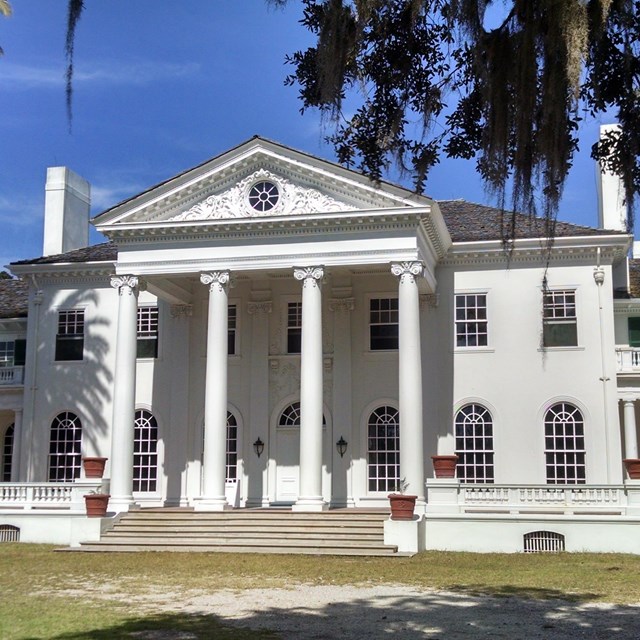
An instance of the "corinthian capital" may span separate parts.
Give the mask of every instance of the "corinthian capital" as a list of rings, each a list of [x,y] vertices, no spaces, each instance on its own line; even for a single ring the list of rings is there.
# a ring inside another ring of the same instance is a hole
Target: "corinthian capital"
[[[110,282],[111,286],[118,290],[118,295],[135,295],[144,288],[143,283],[140,281],[138,276],[130,275],[120,275],[116,276],[112,276]]]
[[[416,277],[424,275],[424,264],[420,261],[413,261],[409,262],[391,263],[391,273],[400,278],[401,282],[407,280],[414,283]]]
[[[216,290],[221,292],[228,289],[230,281],[230,271],[214,271],[212,272],[201,273],[200,278],[201,282],[206,285],[209,285],[209,290],[214,291]]]
[[[296,280],[303,281],[303,286],[319,286],[324,278],[324,267],[320,266],[314,267],[294,267],[294,277]]]

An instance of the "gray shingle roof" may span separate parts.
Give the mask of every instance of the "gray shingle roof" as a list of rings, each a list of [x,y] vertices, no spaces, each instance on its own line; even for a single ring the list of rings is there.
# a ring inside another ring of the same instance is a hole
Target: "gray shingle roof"
[[[14,265],[43,264],[69,263],[104,262],[115,261],[117,258],[117,249],[114,243],[108,242],[98,244],[71,251],[66,253],[37,258],[17,261],[10,264]]]
[[[21,280],[2,278],[0,281],[0,318],[11,318],[26,317],[28,309],[28,284]]]
[[[461,242],[491,240],[500,240],[510,237],[510,230],[512,222],[512,215],[509,211],[504,212],[497,208],[460,200],[438,201],[440,208],[453,242]],[[548,234],[544,219],[529,216],[517,212],[513,218],[515,225],[515,238],[521,239],[528,238],[545,238]],[[555,225],[555,237],[586,236],[602,234],[604,230],[557,221]],[[618,231],[606,231],[605,233],[624,234]]]

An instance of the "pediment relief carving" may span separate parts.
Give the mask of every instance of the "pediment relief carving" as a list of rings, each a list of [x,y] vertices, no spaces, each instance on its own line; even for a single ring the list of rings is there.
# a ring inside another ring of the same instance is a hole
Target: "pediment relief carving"
[[[212,195],[188,209],[170,218],[173,221],[181,221],[289,215],[355,210],[353,206],[337,200],[315,189],[298,186],[288,180],[261,168],[247,177],[223,193]]]

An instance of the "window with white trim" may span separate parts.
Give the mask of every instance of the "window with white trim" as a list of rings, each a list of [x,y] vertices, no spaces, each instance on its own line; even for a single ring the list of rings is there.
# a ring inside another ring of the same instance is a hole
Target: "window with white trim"
[[[3,482],[11,482],[11,478],[13,457],[14,433],[14,424],[10,424],[7,428],[4,434],[2,445],[2,458],[1,463],[2,473],[1,477]]]
[[[237,305],[233,304],[228,306],[228,355],[236,355],[237,349],[236,341],[237,335]]]
[[[72,412],[66,411],[57,415],[52,422],[50,433],[49,464],[48,478],[50,482],[70,482],[80,477],[81,458],[82,425],[78,416]]]
[[[157,488],[158,456],[157,454],[158,432],[157,420],[150,411],[142,409],[135,412],[134,435],[133,480],[133,491],[140,492],[155,492]]]
[[[230,482],[238,479],[238,423],[234,414],[228,411],[227,414],[227,428],[226,451],[226,481]]]
[[[292,354],[296,354],[301,353],[302,323],[302,302],[289,302],[287,305],[287,353]]]
[[[159,317],[158,308],[155,306],[140,306],[137,311],[137,358],[152,358],[154,359],[158,357],[158,335]]]
[[[493,423],[491,414],[486,408],[479,404],[472,403],[460,408],[455,417],[455,452],[458,457],[456,472],[458,478],[463,482],[476,483],[494,483]]]
[[[487,295],[484,293],[461,293],[455,295],[455,319],[456,347],[480,347],[488,345]]]
[[[565,402],[555,404],[546,411],[544,421],[546,477],[547,484],[584,484],[586,480],[584,421],[581,411],[572,404]]]
[[[578,346],[577,333],[576,296],[575,290],[557,290],[555,291],[544,291],[543,296],[543,343],[544,347]]]
[[[2,341],[0,344],[0,367],[13,367],[14,365],[15,344],[14,341]]]
[[[372,351],[387,350],[397,350],[399,341],[399,325],[398,298],[388,297],[390,298],[371,298],[369,302],[369,349]]]
[[[395,490],[400,480],[399,475],[399,412],[395,407],[385,405],[377,408],[370,414],[367,425],[368,473],[368,489],[372,492],[386,492]]]
[[[299,401],[292,403],[284,408],[280,415],[277,426],[280,428],[299,428],[301,423],[301,406]],[[322,426],[326,428],[326,419],[323,413],[322,422]]]
[[[84,310],[79,310],[63,310],[58,312],[58,325],[56,337],[55,352],[55,361],[83,361],[85,322],[85,317]]]

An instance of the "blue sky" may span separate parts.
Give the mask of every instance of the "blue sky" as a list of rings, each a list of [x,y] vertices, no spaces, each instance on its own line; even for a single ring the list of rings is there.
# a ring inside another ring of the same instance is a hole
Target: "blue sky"
[[[18,259],[41,256],[45,175],[47,166],[67,165],[92,183],[92,215],[154,184],[168,178],[258,134],[281,143],[333,161],[333,150],[323,142],[325,131],[316,112],[300,116],[297,89],[283,86],[288,69],[284,64],[285,55],[310,45],[311,38],[298,22],[301,16],[300,3],[292,1],[285,10],[268,9],[264,0],[89,0],[77,29],[72,133],[68,132],[64,95],[66,0],[12,0],[14,15],[0,21],[0,44],[6,53],[0,60],[0,266]],[[589,159],[588,147],[596,138],[600,122],[591,120],[581,130],[582,147],[565,189],[559,218],[591,226],[597,223],[594,162]],[[460,198],[490,204],[471,162],[445,160],[431,172],[425,193],[439,199]]]

